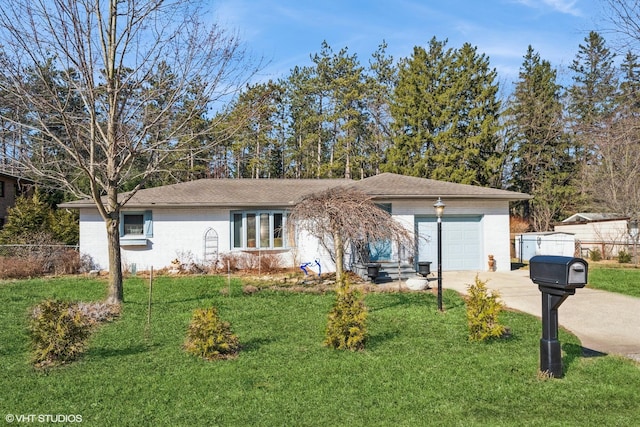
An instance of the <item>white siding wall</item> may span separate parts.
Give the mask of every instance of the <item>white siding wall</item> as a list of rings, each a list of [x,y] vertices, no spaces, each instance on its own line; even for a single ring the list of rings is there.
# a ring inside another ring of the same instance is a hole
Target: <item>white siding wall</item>
[[[220,252],[229,252],[230,242],[229,210],[196,209],[153,209],[152,213],[153,229],[153,237],[149,237],[147,246],[122,246],[122,263],[126,268],[135,263],[138,270],[146,270],[152,267],[161,268],[170,266],[172,260],[177,258],[183,262],[193,261],[201,262],[204,254],[203,237],[207,229],[212,228],[218,233],[218,244]],[[108,269],[108,257],[106,231],[104,223],[96,211],[82,210],[81,215],[80,251],[91,255],[100,268]]]
[[[290,259],[293,266],[299,266],[304,263],[313,262],[317,259],[320,263],[322,273],[335,271],[335,264],[331,257],[327,251],[318,240],[314,238],[307,233],[303,231],[299,233],[296,239],[296,243],[297,247],[291,251],[291,255]],[[313,264],[309,269],[317,273],[317,267]]]
[[[605,257],[617,256],[618,252],[623,249],[628,250],[624,244],[629,242],[629,238],[626,220],[613,220],[611,221],[604,221],[583,223],[571,224],[559,224],[554,226],[555,231],[575,234],[575,239],[580,242],[582,249],[599,249]]]
[[[98,269],[108,269],[108,256],[106,226],[96,209],[80,209],[80,220],[79,248],[81,254],[91,256]]]
[[[483,243],[481,264],[484,269],[488,269],[488,255],[494,255],[496,262],[496,270],[501,271],[509,271],[511,267],[510,250],[509,216],[508,201],[478,200],[444,200],[446,206],[444,214],[446,222],[446,216],[473,216],[482,215],[481,230]],[[392,201],[392,215],[410,223],[413,232],[413,216],[435,216],[433,205],[437,200],[431,201]]]
[[[559,224],[554,226],[555,231],[575,234],[576,239],[587,242],[616,242],[618,243],[625,242],[627,238],[627,222],[624,220],[618,220],[614,221],[608,221],[584,223],[572,224]]]
[[[203,235],[208,228],[214,228],[218,235],[219,253],[230,252],[230,212],[225,209],[153,209],[153,237],[148,238],[148,245],[144,247],[122,247],[122,258],[125,269],[135,263],[137,270],[147,270],[152,266],[157,269],[169,266],[172,260],[177,258],[184,262],[189,261],[201,262],[203,255]],[[508,201],[488,201],[444,200],[446,205],[445,215],[481,215],[481,233],[483,238],[482,257],[480,264],[486,270],[488,255],[494,255],[498,271],[506,271],[510,270],[510,255]],[[108,257],[106,231],[104,223],[96,210],[83,208],[80,212],[80,249],[81,253],[90,255],[99,268],[108,270]],[[320,243],[305,234],[298,235],[296,248],[281,254],[285,263],[294,267],[319,258],[323,272],[335,271],[335,265],[326,251]],[[413,232],[415,216],[434,216],[433,201],[392,200],[392,215]]]

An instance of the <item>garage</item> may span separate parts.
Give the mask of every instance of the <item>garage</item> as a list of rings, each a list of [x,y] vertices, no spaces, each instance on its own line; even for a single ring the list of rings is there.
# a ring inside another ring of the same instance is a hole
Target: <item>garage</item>
[[[478,270],[482,268],[482,247],[481,216],[461,216],[459,217],[445,217],[442,221],[442,237],[443,243],[442,247],[443,255],[442,266],[443,270],[455,271],[462,270]],[[416,219],[416,230],[418,234],[418,261],[432,261],[434,268],[437,263],[437,219],[433,217],[421,217]]]

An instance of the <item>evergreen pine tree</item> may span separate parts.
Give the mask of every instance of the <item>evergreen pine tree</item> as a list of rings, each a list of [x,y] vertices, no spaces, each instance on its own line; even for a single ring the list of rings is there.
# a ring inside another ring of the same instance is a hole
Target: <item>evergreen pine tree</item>
[[[461,183],[483,185],[496,185],[500,182],[502,159],[502,153],[496,150],[498,146],[499,115],[500,103],[497,98],[498,86],[495,82],[496,72],[490,68],[487,56],[477,54],[476,48],[466,43],[459,51],[446,48],[446,42],[432,38],[427,49],[415,47],[412,57],[400,61],[398,81],[391,105],[393,144],[388,150],[384,167],[386,171],[408,175],[439,179]]]
[[[383,42],[372,56],[369,66],[369,72],[366,78],[366,110],[370,118],[367,124],[366,137],[360,146],[363,148],[362,175],[369,176],[380,173],[380,168],[383,161],[385,152],[391,143],[391,123],[390,106],[393,92],[397,82],[397,68],[392,57],[386,54],[387,43]]]
[[[585,39],[585,44],[579,45],[579,51],[569,68],[573,71],[573,85],[568,89],[569,99],[568,110],[571,116],[576,156],[583,166],[591,162],[596,154],[594,144],[598,137],[598,133],[606,124],[616,109],[618,85],[614,63],[615,55],[607,47],[604,38],[593,30]]]
[[[450,49],[445,49],[446,41],[438,41],[435,37],[430,40],[428,49],[416,46],[411,57],[400,60],[397,85],[393,95],[390,111],[392,118],[393,141],[387,152],[387,158],[382,170],[406,175],[430,177],[433,170],[433,156],[436,150],[436,136],[446,128],[441,122],[442,106],[440,100],[446,87],[446,72],[452,60],[452,53]]]
[[[561,102],[561,86],[556,82],[557,74],[548,61],[544,60],[529,46],[519,73],[519,79],[507,110],[508,137],[512,152],[512,168],[510,176],[511,189],[534,195],[533,201],[521,203],[521,214],[530,219],[537,231],[548,231],[552,223],[571,210],[577,194],[572,178],[575,174],[575,164],[570,155],[569,139],[564,130],[563,106]]]

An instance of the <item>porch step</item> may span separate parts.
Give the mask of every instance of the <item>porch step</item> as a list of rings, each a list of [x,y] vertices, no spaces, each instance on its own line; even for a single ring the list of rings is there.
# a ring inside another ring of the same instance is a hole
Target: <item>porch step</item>
[[[399,267],[397,263],[391,262],[377,262],[381,265],[378,276],[375,280],[375,283],[383,283],[401,280],[405,280],[409,278],[417,276],[416,268],[412,265],[407,263],[400,264]],[[367,269],[366,264],[354,264],[351,269],[360,277],[366,280],[370,280],[367,274]]]

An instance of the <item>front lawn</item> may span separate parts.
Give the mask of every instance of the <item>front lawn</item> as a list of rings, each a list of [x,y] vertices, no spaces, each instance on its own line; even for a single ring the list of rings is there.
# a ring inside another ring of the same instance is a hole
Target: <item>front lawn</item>
[[[84,278],[20,281],[0,283],[0,361],[2,365],[0,411],[5,414],[81,414],[82,425],[153,426],[342,426],[503,425],[634,426],[640,424],[640,366],[627,360],[612,356],[584,358],[577,338],[561,330],[565,378],[546,380],[538,375],[540,320],[522,313],[504,312],[501,321],[512,329],[513,337],[489,343],[468,343],[464,301],[450,290],[444,293],[445,314],[438,312],[432,293],[367,293],[370,339],[365,352],[357,353],[333,351],[322,346],[327,316],[335,295],[265,291],[243,295],[240,282],[233,280],[228,296],[219,291],[227,288],[226,278],[203,277],[157,278],[154,282],[151,328],[147,328],[148,280],[138,277],[126,279],[124,311],[118,321],[102,326],[91,340],[87,354],[71,365],[46,372],[35,371],[28,362],[27,309],[47,297],[89,301],[105,297],[105,282]],[[216,306],[222,319],[230,322],[244,348],[237,359],[211,362],[195,359],[181,349],[194,308]]]
[[[640,269],[596,267],[591,269],[591,265],[588,272],[588,287],[627,295],[636,297],[640,297]]]

